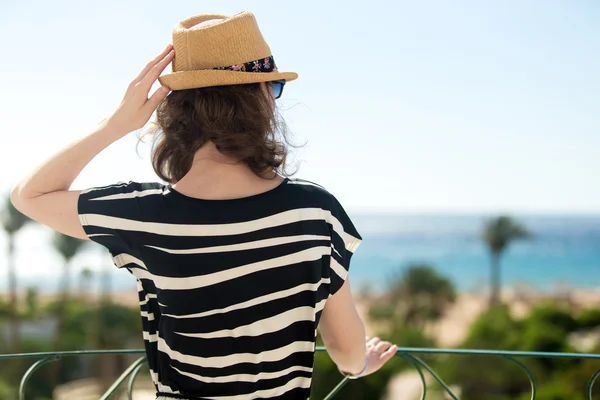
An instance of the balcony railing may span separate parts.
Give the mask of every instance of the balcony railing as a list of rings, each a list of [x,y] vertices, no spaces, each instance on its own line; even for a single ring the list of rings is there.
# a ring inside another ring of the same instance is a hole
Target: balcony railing
[[[415,368],[421,378],[422,386],[421,400],[425,400],[427,395],[426,372],[440,385],[448,396],[454,400],[460,399],[435,371],[417,355],[457,355],[480,356],[493,356],[510,360],[520,367],[527,376],[531,385],[531,399],[534,400],[536,396],[536,383],[532,372],[521,359],[536,358],[596,359],[600,361],[600,354],[572,353],[533,352],[453,349],[413,348],[399,348],[396,356],[404,359]],[[0,355],[0,361],[17,358],[33,358],[37,360],[31,366],[22,377],[18,392],[18,400],[24,400],[25,388],[30,377],[41,367],[46,364],[57,360],[63,357],[115,354],[125,355],[140,354],[141,356],[126,369],[113,383],[99,399],[104,400],[109,399],[126,380],[128,400],[132,400],[132,394],[135,380],[145,362],[144,350],[131,350],[73,351],[12,354]],[[585,392],[587,400],[592,400],[593,385],[600,374],[599,368],[588,380]],[[343,378],[336,386],[323,400],[331,400],[348,382],[348,378]],[[325,351],[325,347],[316,347],[319,352]]]

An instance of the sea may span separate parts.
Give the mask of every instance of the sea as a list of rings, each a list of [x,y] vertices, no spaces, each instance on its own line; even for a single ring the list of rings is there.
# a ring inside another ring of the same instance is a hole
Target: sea
[[[489,252],[480,235],[488,215],[374,214],[350,214],[355,226],[363,238],[363,242],[353,256],[350,268],[351,285],[358,290],[384,291],[391,280],[413,264],[428,265],[452,281],[458,291],[485,292],[489,287],[490,263]],[[583,288],[587,289],[600,288],[600,215],[517,215],[512,216],[531,232],[531,237],[511,243],[501,258],[502,283],[504,287],[520,285],[542,291],[548,291]],[[135,290],[135,279],[126,271],[114,268],[107,253],[99,254],[99,248],[94,251],[105,266],[101,271],[111,271],[96,276],[96,280],[104,282],[114,291]],[[58,275],[45,277],[27,278],[19,280],[22,286],[37,286],[43,291],[55,291],[58,286]],[[76,282],[78,277],[72,277],[72,283]]]
[[[490,276],[490,253],[481,237],[483,225],[491,217],[484,215],[356,215],[352,220],[363,237],[363,243],[356,251],[351,263],[351,282],[360,286],[370,286],[374,289],[385,289],[389,280],[413,264],[428,265],[452,281],[458,290],[478,292],[487,290]],[[523,286],[542,291],[565,290],[572,288],[600,288],[600,215],[579,215],[575,216],[553,215],[522,215],[513,217],[530,231],[531,238],[511,242],[501,258],[501,273],[503,286]]]

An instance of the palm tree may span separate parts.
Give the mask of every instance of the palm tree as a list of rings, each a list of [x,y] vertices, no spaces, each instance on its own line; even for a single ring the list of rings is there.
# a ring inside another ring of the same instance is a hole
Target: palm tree
[[[60,296],[57,309],[57,330],[54,345],[54,351],[59,350],[61,341],[62,333],[64,325],[66,307],[69,299],[70,281],[70,262],[74,256],[78,253],[85,241],[65,235],[56,231],[53,238],[53,246],[61,256],[63,259],[63,269],[61,281]]]
[[[79,295],[82,300],[86,300],[86,296],[89,296],[91,282],[94,275],[92,269],[85,267],[80,271],[79,282]]]
[[[21,213],[13,206],[9,196],[7,196],[4,207],[0,215],[2,226],[6,234],[8,243],[7,250],[8,283],[9,289],[9,302],[11,323],[10,326],[10,338],[9,340],[11,351],[17,353],[20,351],[20,322],[18,314],[18,290],[16,269],[15,260],[15,240],[16,234],[31,220]]]
[[[503,252],[512,241],[525,238],[530,237],[530,233],[524,226],[508,216],[501,216],[488,220],[485,224],[481,236],[483,240],[489,248],[491,256],[491,271],[490,278],[491,292],[489,301],[490,306],[497,305],[500,301],[500,290],[501,286],[500,267],[500,259]]]
[[[26,292],[25,300],[27,309],[26,314],[29,318],[37,318],[39,315],[39,290],[35,287],[27,287]]]

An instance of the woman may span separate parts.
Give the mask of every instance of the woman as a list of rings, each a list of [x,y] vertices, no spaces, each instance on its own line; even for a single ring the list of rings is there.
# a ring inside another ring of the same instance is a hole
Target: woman
[[[131,83],[119,108],[90,134],[55,155],[15,187],[11,195],[14,206],[28,216],[69,236],[92,240],[110,249],[116,267],[127,269],[137,280],[147,358],[159,398],[206,399],[243,399],[258,398],[303,399],[309,398],[317,325],[328,352],[342,373],[356,378],[373,373],[395,354],[397,347],[376,338],[365,340],[365,330],[352,301],[347,273],[352,255],[362,239],[336,198],[315,183],[282,177],[287,149],[276,137],[281,124],[276,118],[275,101],[281,94],[285,83],[298,77],[295,73],[279,72],[252,14],[245,12],[234,16],[202,15],[185,20],[173,31],[173,45],[149,63]],[[85,165],[111,143],[144,126],[156,109],[158,125],[152,159],[154,170],[168,184],[131,182],[79,191],[68,190]],[[151,87],[158,78],[163,86],[148,98]],[[173,66],[173,73],[158,77],[170,62]]]

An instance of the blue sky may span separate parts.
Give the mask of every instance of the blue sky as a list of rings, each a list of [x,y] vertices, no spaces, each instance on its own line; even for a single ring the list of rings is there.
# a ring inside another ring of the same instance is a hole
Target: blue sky
[[[0,192],[6,192],[23,174],[52,153],[87,132],[117,106],[130,79],[171,40],[172,27],[183,18],[200,13],[234,14],[245,9],[254,12],[280,69],[299,72],[300,78],[287,86],[281,104],[296,143],[309,143],[294,154],[300,169],[297,176],[320,183],[334,193],[350,212],[431,212],[600,213],[600,99],[600,2],[592,1],[346,1],[338,8],[333,1],[211,1],[6,1],[0,2],[0,47],[4,53],[0,67],[2,78],[0,167],[4,172]],[[135,151],[136,136],[132,134],[95,159],[76,182],[78,189],[125,180],[156,180],[148,162],[149,146],[140,146],[139,157]],[[26,270],[29,275],[61,263],[44,249],[47,231],[31,228],[18,241],[23,252],[18,264],[39,265]]]
[[[0,166],[7,173],[0,188],[6,190],[40,159],[86,132],[117,105],[130,78],[171,39],[171,29],[180,20],[197,13],[234,13],[248,9],[255,13],[280,69],[298,71],[300,79],[288,85],[281,103],[296,141],[309,143],[295,154],[300,168],[298,176],[322,183],[350,209],[359,211],[514,212],[600,212],[600,185],[595,182],[600,170],[600,102],[597,97],[600,92],[600,3],[592,1],[456,1],[429,1],[345,2],[343,7],[320,1],[284,2],[260,1],[197,2],[109,1],[7,1],[0,6],[0,43],[5,55],[0,71],[4,78],[0,110],[3,127]],[[148,163],[148,146],[140,147],[140,157],[136,156],[134,134],[95,160],[76,183],[79,188],[123,180],[155,180]]]

